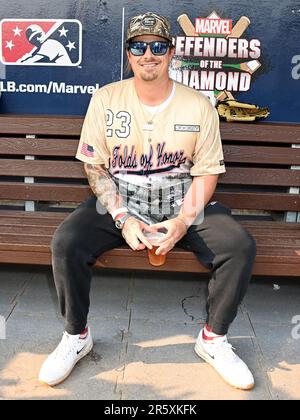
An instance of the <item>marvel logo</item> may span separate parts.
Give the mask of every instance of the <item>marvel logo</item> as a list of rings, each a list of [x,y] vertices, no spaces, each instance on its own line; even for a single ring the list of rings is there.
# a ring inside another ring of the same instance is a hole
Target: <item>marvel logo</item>
[[[232,30],[232,20],[225,19],[203,18],[197,18],[196,21],[195,28],[195,32],[198,34],[205,35],[222,35],[226,36],[230,34]]]

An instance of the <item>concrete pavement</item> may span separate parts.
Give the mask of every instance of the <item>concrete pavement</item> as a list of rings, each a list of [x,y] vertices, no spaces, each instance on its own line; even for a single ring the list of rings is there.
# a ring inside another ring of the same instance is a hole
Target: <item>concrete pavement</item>
[[[95,344],[93,352],[80,362],[69,379],[54,389],[39,384],[37,377],[42,362],[60,341],[63,329],[63,323],[57,309],[57,300],[50,268],[40,267],[0,265],[0,315],[6,319],[6,340],[0,340],[0,399],[45,399],[49,400],[66,399],[132,400],[200,400],[204,399],[271,400],[300,399],[300,337],[300,306],[300,279],[253,278],[246,298],[230,331],[229,340],[253,372],[256,382],[255,390],[248,392],[236,390],[225,383],[209,365],[201,361],[194,353],[193,346],[198,333],[205,320],[205,304],[208,275],[113,271],[95,271],[91,296],[90,325],[92,329]]]

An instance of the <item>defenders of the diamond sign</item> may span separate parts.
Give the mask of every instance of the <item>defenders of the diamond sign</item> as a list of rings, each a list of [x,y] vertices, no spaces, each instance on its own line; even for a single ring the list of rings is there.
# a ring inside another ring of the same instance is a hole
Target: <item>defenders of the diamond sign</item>
[[[208,18],[196,18],[194,24],[186,14],[179,16],[178,21],[185,35],[176,37],[175,54],[171,64],[170,75],[174,80],[207,94],[210,93],[220,100],[228,97],[233,100],[233,93],[249,91],[251,86],[252,76],[261,66],[259,59],[261,55],[261,42],[257,39],[245,39],[244,34],[251,22],[248,17],[242,16],[234,25],[232,19],[223,19],[214,11]]]

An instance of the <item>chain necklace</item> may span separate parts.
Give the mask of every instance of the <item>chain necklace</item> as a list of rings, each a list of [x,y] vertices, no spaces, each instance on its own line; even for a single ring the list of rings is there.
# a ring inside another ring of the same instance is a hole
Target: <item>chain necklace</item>
[[[151,107],[154,111],[155,112],[151,112],[151,110],[147,110],[150,115],[151,113],[151,119],[147,118],[145,111],[146,105],[142,104],[141,100],[140,99],[137,94],[140,107],[142,111],[146,124],[143,125],[142,130],[145,131],[149,132],[148,141],[150,144],[152,141],[151,135],[150,133],[154,131],[154,120],[158,113],[166,108],[166,106],[172,98],[175,92],[175,84],[174,82],[172,92],[168,99],[161,104],[153,107],[149,106],[147,106],[151,109]]]
[[[141,103],[140,99],[138,97],[140,106],[144,119],[144,120],[146,123],[142,126],[142,130],[146,132],[148,132],[148,143],[152,143],[152,139],[151,134],[154,130],[154,120],[157,115],[158,114],[161,107],[161,105],[159,105],[155,107],[153,107],[154,112],[151,112],[149,109],[148,112],[151,116],[150,119],[146,114],[145,105]]]
[[[143,127],[143,131],[153,132],[154,130],[154,120],[157,115],[160,108],[160,106],[153,107],[154,112],[151,112],[149,109],[148,111],[151,116],[151,117],[149,120],[146,116],[145,109],[145,107],[142,103],[141,105],[144,117],[147,122]],[[150,144],[151,142],[153,140],[149,138],[148,140]],[[150,136],[150,133],[149,134]]]

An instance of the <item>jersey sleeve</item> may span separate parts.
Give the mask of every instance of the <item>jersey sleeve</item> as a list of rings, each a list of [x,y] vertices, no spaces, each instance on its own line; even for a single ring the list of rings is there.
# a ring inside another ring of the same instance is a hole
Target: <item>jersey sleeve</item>
[[[193,165],[190,172],[192,176],[200,176],[212,174],[220,174],[226,172],[219,125],[219,117],[216,110],[209,101],[205,99],[205,104],[203,108],[203,114],[202,123],[200,127],[200,132],[198,136],[193,156]]]
[[[106,123],[105,106],[104,108],[101,95],[98,90],[94,95],[91,100],[84,120],[79,143],[76,155],[77,159],[86,163],[106,165],[107,170],[109,167],[109,152],[106,143],[106,138],[105,134],[106,130]]]

